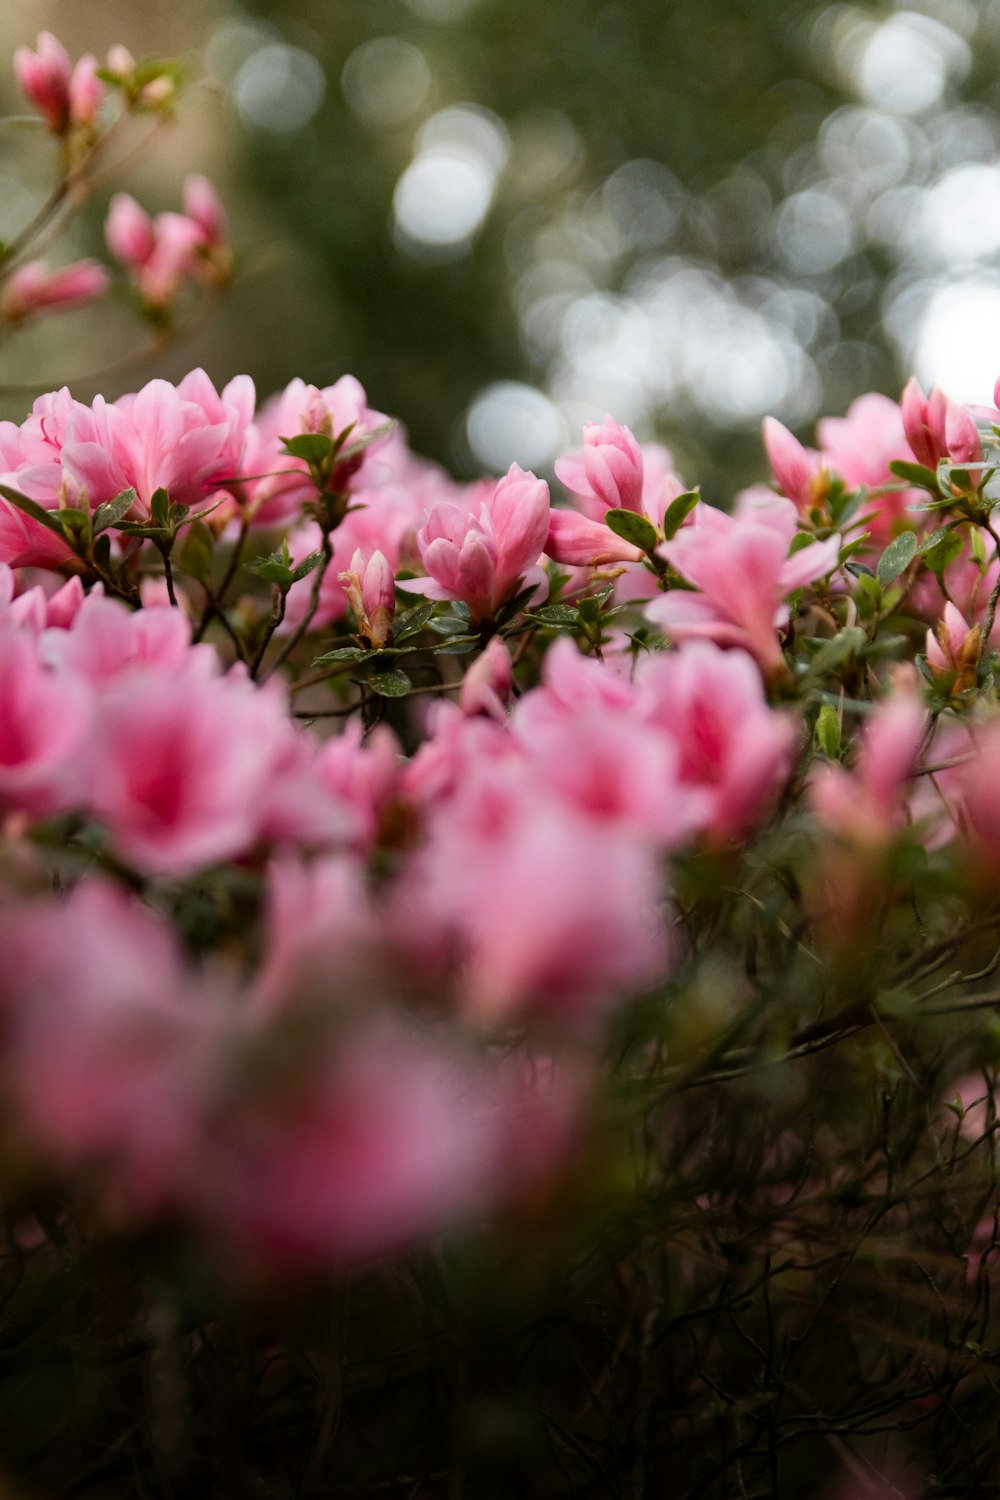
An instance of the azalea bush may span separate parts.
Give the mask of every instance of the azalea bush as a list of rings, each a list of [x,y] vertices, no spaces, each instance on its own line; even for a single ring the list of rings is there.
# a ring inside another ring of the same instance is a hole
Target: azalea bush
[[[0,1451],[17,1479],[39,1494],[901,1495],[978,1493],[997,1465],[999,1337],[990,1291],[1000,1232],[996,1177],[1000,832],[999,415],[908,384],[899,402],[873,393],[819,426],[814,449],[769,419],[763,440],[773,480],[711,507],[667,454],[606,415],[545,479],[518,469],[468,486],[420,458],[350,374],[321,390],[299,380],[260,402],[247,376],[218,389],[200,370],[108,401],[56,390],[0,429],[0,1202]],[[110,132],[174,101],[174,72],[115,54],[103,70],[44,36],[17,68],[64,161],[61,182],[88,187]],[[109,202],[107,244],[159,338],[184,302],[221,287],[233,269],[222,206],[196,176],[181,213],[154,220],[122,195]],[[5,326],[103,291],[109,274],[94,264],[53,273],[26,258],[41,223],[0,251]]]

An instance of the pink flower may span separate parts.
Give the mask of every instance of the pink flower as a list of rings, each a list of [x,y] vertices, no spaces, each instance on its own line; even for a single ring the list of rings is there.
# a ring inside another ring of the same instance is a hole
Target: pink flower
[[[645,659],[636,675],[643,718],[667,731],[677,751],[676,797],[693,800],[696,826],[712,839],[725,841],[744,835],[792,773],[797,735],[791,717],[768,708],[759,674],[752,659],[739,650],[724,652],[708,642],[694,641],[679,650]]]
[[[927,715],[913,683],[900,688],[876,708],[861,735],[860,749],[851,772],[834,765],[820,766],[809,784],[809,798],[815,813],[825,827],[850,843],[876,848],[890,841],[902,826],[905,794],[926,729]]]
[[[926,654],[928,663],[934,673],[953,679],[952,690],[958,694],[975,685],[981,642],[981,629],[977,624],[971,628],[956,606],[949,600],[945,605],[944,611],[936,630],[929,630],[926,639]]]
[[[303,504],[314,496],[314,486],[306,462],[286,454],[281,439],[317,431],[334,438],[350,428],[346,447],[388,423],[384,414],[368,407],[364,388],[353,376],[344,376],[333,385],[319,389],[295,378],[280,394],[267,399],[259,412],[248,437],[244,473],[255,477],[239,488],[255,525],[274,526],[301,515]],[[333,489],[351,488],[355,495],[385,477],[379,471],[379,455],[391,445],[392,433],[387,431],[349,458],[338,462],[330,481]],[[381,547],[391,559],[389,547]]]
[[[836,568],[840,546],[840,536],[809,544],[789,557],[788,549],[794,527],[794,513],[780,504],[730,516],[710,506],[700,506],[693,526],[682,529],[676,537],[658,550],[699,592],[692,593],[674,589],[650,602],[644,612],[676,642],[698,638],[714,640],[720,645],[743,646],[755,656],[765,673],[780,672],[784,664],[776,632],[788,619],[787,596]]]
[[[900,405],[906,437],[918,461],[935,471],[940,460],[950,458],[957,463],[964,464],[978,461],[982,455],[981,444],[975,422],[967,410],[949,398],[935,386],[926,398],[916,378],[911,378],[903,392]]]
[[[772,417],[765,417],[763,424],[763,441],[775,479],[781,492],[792,501],[801,513],[806,513],[822,499],[825,486],[828,481],[819,455],[809,452],[782,424]]]
[[[549,497],[547,484],[514,464],[480,507],[478,517],[444,502],[430,507],[417,533],[417,543],[429,580],[412,580],[408,587],[431,598],[462,600],[468,605],[475,620],[492,619],[499,607],[514,595],[531,569],[535,567],[546,542],[549,522]]]
[[[96,76],[96,60],[89,54],[81,58],[73,69],[65,48],[50,32],[41,32],[38,37],[35,52],[24,46],[17,48],[14,55],[14,67],[18,82],[23,92],[45,118],[51,131],[56,134],[65,134],[72,124],[91,124],[103,98],[103,90]]]
[[[544,546],[545,554],[562,565],[590,567],[629,562],[640,563],[644,555],[641,549],[620,537],[605,524],[568,509],[550,511],[548,533]]]
[[[666,948],[662,917],[656,908],[662,875],[648,840],[614,820],[603,820],[548,792],[526,768],[515,761],[499,767],[486,762],[469,767],[454,796],[436,811],[428,847],[409,864],[398,890],[394,924],[404,948],[409,944],[433,967],[451,954],[461,1003],[474,1016],[490,1023],[530,1008],[578,1025],[649,983],[664,967]]]
[[[514,693],[513,666],[508,648],[500,636],[492,638],[485,649],[465,673],[460,693],[460,708],[465,715],[483,714],[501,723],[506,722],[508,708]]]
[[[194,1197],[196,1210],[233,1253],[262,1265],[335,1265],[363,1261],[431,1236],[482,1208],[495,1190],[509,1127],[478,1072],[458,1056],[414,1032],[375,1022],[353,1032],[334,1052],[329,1043],[314,1047],[309,1071],[297,1070],[293,1085],[272,1081],[274,1068],[263,1069],[264,1083],[238,1097],[221,1113]]]
[[[77,805],[82,798],[82,757],[92,725],[91,697],[80,682],[55,676],[41,663],[35,638],[8,626],[0,630],[0,807],[42,815]]]
[[[10,323],[21,322],[40,312],[56,308],[71,310],[94,300],[103,294],[109,283],[108,272],[91,259],[76,262],[58,271],[49,271],[43,261],[37,260],[24,264],[11,275],[0,296],[0,316]]]
[[[619,425],[609,413],[603,423],[589,422],[584,425],[582,462],[584,480],[588,490],[602,509],[623,508],[642,513],[644,467],[642,450],[630,430]],[[576,489],[580,482],[578,459],[557,459],[555,466],[556,475],[571,489]]]
[[[103,691],[99,719],[88,759],[90,807],[108,828],[114,847],[124,859],[148,873],[176,876],[250,853],[259,840],[292,825],[298,834],[313,826],[318,844],[346,822],[325,806],[319,780],[308,781],[309,770],[295,750],[296,735],[275,695],[255,689],[235,672],[220,680],[137,667]]]
[[[381,550],[375,550],[367,560],[361,550],[356,549],[352,558],[350,570],[339,575],[352,608],[359,633],[375,648],[384,646],[391,635],[395,604],[395,580],[392,566]]]
[[[823,461],[828,469],[840,477],[849,489],[865,488],[872,491],[898,483],[889,466],[892,461],[914,461],[914,455],[906,438],[900,406],[889,398],[877,393],[870,393],[855,399],[844,418],[823,418],[817,426]],[[868,500],[860,511],[876,544],[884,546],[906,518],[907,507],[916,497],[916,491],[896,489]]]
[[[199,226],[203,234],[206,246],[217,248],[225,246],[228,230],[228,222],[225,210],[215,190],[206,178],[199,174],[190,174],[185,179],[183,186],[183,209],[185,216]]]
[[[156,234],[152,219],[131,195],[121,192],[112,197],[104,227],[105,241],[110,252],[124,267],[134,272],[140,270],[149,262],[156,245]]]
[[[177,1200],[178,1183],[198,1160],[198,1117],[212,1050],[208,1045],[217,1025],[204,995],[194,992],[169,927],[117,888],[89,878],[64,902],[47,901],[6,911],[0,921],[5,962],[0,987],[6,1009],[8,1079],[18,1115],[33,1145],[64,1170],[100,1167],[117,1209],[147,1214]]]
[[[73,490],[85,492],[91,508],[111,499],[130,486],[136,488],[138,499],[129,516],[137,520],[148,516],[151,497],[158,488],[165,488],[173,502],[194,506],[214,490],[220,480],[238,472],[252,401],[252,386],[247,377],[237,377],[218,395],[203,371],[194,371],[176,387],[163,380],[152,380],[136,394],[110,404],[98,396],[90,408],[74,402],[63,433],[61,452],[62,474]]]

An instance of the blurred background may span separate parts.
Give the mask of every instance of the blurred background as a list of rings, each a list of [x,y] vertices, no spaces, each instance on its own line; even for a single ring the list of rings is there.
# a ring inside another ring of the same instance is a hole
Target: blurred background
[[[540,469],[577,440],[583,420],[606,412],[671,446],[680,472],[718,502],[761,471],[759,420],[771,412],[808,437],[818,413],[838,414],[866,389],[897,395],[910,369],[962,399],[989,402],[1000,365],[1000,0],[817,5],[806,0],[444,0],[167,0],[82,6],[67,0],[7,0],[0,14],[3,106],[22,113],[7,58],[44,26],[76,53],[122,40],[137,54],[183,54],[193,83],[178,118],[122,183],[152,211],[176,207],[185,171],[204,170],[227,200],[242,273],[228,301],[196,336],[146,369],[106,384],[109,396],[157,373],[175,377],[198,362],[218,381],[246,369],[264,394],[298,374],[321,386],[349,370],[363,380],[373,404],[405,422],[414,446],[464,474],[505,469],[512,460]],[[80,380],[141,338],[123,303],[39,325],[0,354],[3,382]],[[9,130],[0,164],[0,237],[18,226],[49,187],[51,145],[39,134]],[[98,248],[104,199],[58,259]],[[28,398],[5,397],[3,415],[22,416]]]

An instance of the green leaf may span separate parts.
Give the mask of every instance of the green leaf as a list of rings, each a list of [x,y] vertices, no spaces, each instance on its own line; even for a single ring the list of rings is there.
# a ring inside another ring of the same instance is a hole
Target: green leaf
[[[341,462],[355,457],[376,441],[388,436],[398,424],[394,419],[390,419],[363,434],[347,445],[342,447],[345,437],[351,428],[339,435],[337,445],[337,461]]]
[[[92,548],[92,555],[96,566],[106,573],[111,567],[110,537],[105,533],[94,540]]]
[[[157,527],[164,528],[168,526],[170,518],[170,502],[168,492],[163,488],[158,488],[152,495],[150,503],[150,518],[153,525]]]
[[[446,643],[432,649],[435,655],[462,655],[467,654],[476,648],[480,641],[480,637],[476,634],[450,638]]]
[[[579,611],[574,607],[564,604],[556,604],[543,606],[536,610],[528,612],[528,618],[534,622],[549,626],[574,628],[579,625]]]
[[[891,542],[883,553],[877,565],[877,577],[883,586],[887,586],[902,574],[916,555],[918,548],[918,541],[915,531],[904,531]]]
[[[320,433],[306,433],[287,438],[279,438],[288,454],[304,461],[312,467],[318,468],[329,462],[334,450],[333,440],[327,435]]]
[[[73,538],[89,540],[91,533],[90,513],[73,508],[65,508],[56,512],[66,535]]]
[[[861,627],[853,626],[847,628],[831,639],[826,641],[809,663],[808,673],[809,677],[819,677],[858,655],[864,648],[867,643],[867,634]]]
[[[129,487],[121,492],[111,500],[100,505],[95,510],[93,516],[93,534],[95,537],[121,520],[137,501],[138,497],[134,487]]]
[[[923,561],[928,569],[939,576],[949,564],[959,556],[963,547],[962,539],[957,530],[945,527],[933,532],[923,543],[920,549]]]
[[[816,539],[814,535],[808,531],[800,530],[795,533],[791,540],[789,548],[789,556],[793,556],[798,552],[804,550],[807,546],[812,545]],[[843,561],[843,552],[839,560]]]
[[[211,531],[203,522],[195,520],[187,531],[177,561],[178,569],[202,583],[208,582],[211,574],[213,561],[213,540]]]
[[[292,582],[298,582],[308,576],[322,561],[323,553],[320,549],[307,555],[291,572]]]
[[[47,510],[39,504],[11,488],[0,484],[0,495],[16,508],[41,524],[65,541],[64,528],[54,512]]]
[[[349,662],[360,661],[370,653],[356,646],[337,648],[314,659],[312,664],[314,667]]]
[[[647,517],[626,509],[613,508],[607,511],[604,518],[607,525],[618,536],[647,553],[652,552],[658,541],[656,530]]]
[[[820,709],[815,728],[816,743],[831,760],[839,760],[842,732],[840,718],[836,709],[830,703],[824,703]]]
[[[406,611],[397,617],[394,626],[394,635],[396,640],[402,640],[417,633],[427,625],[437,606],[436,601],[429,601]]]
[[[448,613],[427,619],[428,628],[438,634],[448,636],[460,636],[469,633],[470,619],[453,613]]]
[[[933,493],[939,493],[939,488],[937,476],[932,470],[920,464],[899,460],[895,460],[889,463],[889,468],[892,473],[914,487],[921,488]]]
[[[412,688],[412,682],[406,673],[400,668],[393,668],[388,670],[370,673],[366,679],[367,685],[373,689],[378,695],[386,697],[399,697],[406,696]]]
[[[665,538],[669,540],[674,537],[685,519],[694,510],[701,497],[698,489],[679,494],[667,507],[664,518],[663,529]]]

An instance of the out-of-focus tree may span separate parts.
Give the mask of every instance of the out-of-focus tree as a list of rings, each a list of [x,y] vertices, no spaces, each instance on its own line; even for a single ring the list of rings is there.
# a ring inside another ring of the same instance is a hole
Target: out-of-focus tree
[[[640,432],[674,442],[682,471],[718,496],[755,474],[756,427],[768,411],[800,429],[873,387],[896,394],[909,365],[966,399],[988,399],[1000,321],[1000,186],[997,75],[1000,4],[963,0],[818,6],[805,0],[729,0],[716,4],[589,0],[374,0],[332,7],[319,0],[233,0],[187,21],[215,94],[215,124],[232,128],[237,240],[248,246],[248,277],[229,314],[192,351],[212,368],[246,365],[264,390],[283,384],[293,366],[320,384],[352,369],[382,407],[402,417],[417,447],[469,472],[518,460],[540,467],[575,440],[581,421],[609,409]]]

